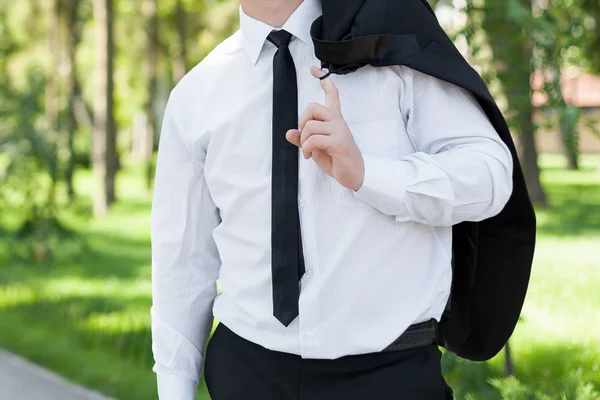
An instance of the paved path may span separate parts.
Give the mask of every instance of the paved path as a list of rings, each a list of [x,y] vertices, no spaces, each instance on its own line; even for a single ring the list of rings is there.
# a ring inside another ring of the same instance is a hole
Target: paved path
[[[0,400],[115,400],[100,395],[87,389],[71,384],[63,378],[51,372],[33,364],[21,358],[0,349]]]

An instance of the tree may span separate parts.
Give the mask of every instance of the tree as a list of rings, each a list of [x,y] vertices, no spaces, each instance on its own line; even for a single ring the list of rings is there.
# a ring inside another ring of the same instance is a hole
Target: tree
[[[512,126],[516,127],[519,136],[521,148],[520,154],[526,182],[530,197],[533,202],[543,206],[547,205],[547,198],[540,180],[540,171],[538,165],[538,154],[535,143],[535,126],[533,122],[532,90],[530,82],[533,69],[533,58],[532,32],[527,29],[533,18],[532,11],[532,0],[509,0],[500,2],[495,0],[485,0],[482,9],[483,13],[482,26],[487,36],[493,56],[493,65],[498,79],[502,85],[502,90],[508,104],[508,116]]]
[[[95,36],[95,45],[96,57],[94,113],[93,146],[93,165],[95,174],[102,184],[102,189],[98,191],[94,200],[94,215],[104,215],[108,208],[115,200],[115,177],[118,167],[116,144],[116,133],[114,117],[114,79],[113,75],[114,65],[113,20],[113,0],[94,0]]]
[[[592,72],[600,73],[600,1],[596,0],[582,0],[581,7],[586,13],[586,18],[584,22],[584,28],[588,34],[588,41],[584,53],[589,61],[589,64]]]
[[[535,58],[538,69],[545,72],[548,77],[545,81],[543,89],[548,96],[548,100],[544,107],[554,112],[558,119],[557,128],[562,134],[564,152],[570,169],[579,169],[579,152],[577,127],[579,122],[579,110],[576,105],[568,104],[564,99],[562,90],[568,82],[563,79],[569,67],[586,68],[589,62],[588,57],[595,57],[585,50],[594,44],[594,31],[585,28],[586,23],[593,17],[593,8],[589,9],[576,2],[572,3],[564,0],[549,0],[536,7],[535,30],[533,37],[536,50]],[[596,9],[600,9],[600,3],[597,3]]]
[[[156,123],[155,102],[158,78],[157,73],[158,69],[157,65],[158,61],[159,44],[158,27],[158,0],[145,0],[143,7],[143,12],[147,21],[146,24],[147,41],[145,63],[145,77],[147,81],[147,90],[145,106],[146,121],[145,138],[144,142],[145,146],[145,161],[147,165],[146,172],[146,183],[148,188],[152,188],[154,166],[153,165],[153,155],[155,131]]]
[[[77,119],[76,106],[79,97],[77,75],[76,50],[80,40],[81,32],[81,25],[79,21],[78,14],[81,2],[80,0],[65,0],[65,17],[66,33],[64,37],[66,51],[67,55],[66,59],[68,74],[66,86],[67,98],[67,110],[65,118],[65,127],[67,134],[67,147],[69,155],[65,169],[65,178],[69,198],[73,199],[75,192],[73,184],[73,177],[75,169],[75,158],[74,139],[77,128]]]
[[[49,144],[48,166],[51,180],[48,192],[48,207],[53,208],[55,204],[56,185],[58,178],[59,161],[57,158],[57,149],[59,138],[59,76],[58,69],[60,49],[59,34],[60,5],[59,0],[51,0],[46,3],[47,27],[47,38],[48,59],[45,100],[45,105],[47,128],[47,134],[50,139]]]
[[[186,44],[186,14],[184,9],[182,0],[176,0],[176,8],[175,12],[177,35],[177,50],[175,55],[173,58],[173,80],[178,83],[188,70]]]

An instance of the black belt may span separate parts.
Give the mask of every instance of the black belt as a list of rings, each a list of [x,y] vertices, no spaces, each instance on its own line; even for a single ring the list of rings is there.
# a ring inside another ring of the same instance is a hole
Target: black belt
[[[412,325],[391,344],[382,350],[382,352],[399,351],[428,346],[434,344],[438,344],[438,322],[434,319],[425,322]]]

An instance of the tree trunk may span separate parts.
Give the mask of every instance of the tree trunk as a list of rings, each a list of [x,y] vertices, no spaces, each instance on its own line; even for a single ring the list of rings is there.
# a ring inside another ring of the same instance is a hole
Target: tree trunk
[[[173,58],[173,78],[174,82],[179,82],[183,77],[187,71],[187,63],[186,59],[187,55],[186,46],[186,24],[185,11],[183,7],[182,0],[177,0],[176,5],[176,23],[178,39],[177,53]]]
[[[93,116],[94,111],[86,103],[83,97],[81,86],[77,77],[75,77],[74,88],[75,97],[73,107],[74,105],[74,114],[76,119],[77,125],[85,127],[93,131],[94,127]]]
[[[113,65],[114,59],[113,28],[113,0],[94,0],[94,14],[96,26],[95,46],[96,50],[96,88],[94,106],[93,160],[94,172],[102,184],[102,189],[97,192],[94,203],[94,215],[103,215],[107,212],[108,208],[115,200],[115,176],[117,168],[116,145],[116,136],[113,112],[114,98]]]
[[[486,0],[484,9],[485,13],[483,27],[488,36],[494,57],[494,61],[498,78],[501,82],[506,96],[511,114],[515,115],[513,122],[518,129],[521,148],[521,159],[528,191],[532,201],[540,205],[547,205],[547,199],[540,180],[540,173],[538,165],[538,154],[535,144],[535,127],[533,121],[533,108],[531,100],[532,92],[530,80],[533,68],[532,57],[532,44],[529,38],[530,33],[525,33],[523,26],[509,18],[508,9],[505,3],[494,0]],[[532,14],[532,0],[521,0],[525,10]]]
[[[45,96],[46,95],[45,105],[48,124],[48,135],[51,139],[48,157],[48,170],[50,175],[51,181],[47,197],[47,207],[49,215],[54,215],[56,201],[55,197],[59,166],[57,147],[59,136],[58,86],[59,72],[58,66],[60,58],[59,25],[59,21],[60,5],[58,0],[52,0],[47,3],[47,43],[49,54],[49,67],[47,70],[48,77]]]
[[[577,139],[575,135],[575,132],[564,125],[561,125],[561,134],[563,141],[563,147],[564,151],[567,161],[567,168],[571,170],[579,170],[579,157],[577,147]]]
[[[49,127],[54,134],[58,129],[58,89],[57,80],[59,56],[60,49],[58,28],[59,20],[59,8],[58,0],[48,0],[47,7],[47,40],[49,65],[47,71],[47,79],[45,108]]]
[[[107,58],[106,62],[107,66],[107,85],[106,90],[107,96],[107,118],[108,126],[106,138],[106,153],[107,175],[105,184],[107,197],[106,195],[108,206],[116,201],[115,189],[115,179],[120,166],[117,149],[117,133],[114,116],[114,59],[115,55],[114,34],[114,5],[113,0],[105,0],[107,12]]]
[[[148,84],[145,108],[146,119],[144,156],[146,164],[146,183],[149,190],[152,187],[153,175],[153,152],[156,121],[155,108],[155,102],[157,87],[157,67],[159,46],[158,27],[158,16],[157,12],[159,0],[146,0],[144,6],[144,11],[147,22],[147,48],[145,62],[145,66],[146,76]]]
[[[563,94],[563,86],[561,77],[563,76],[561,65],[560,48],[554,51],[548,51],[549,55],[548,68],[551,72],[553,77],[551,81],[546,84],[555,97],[556,109],[558,112],[558,128],[561,134],[563,150],[565,156],[567,160],[568,168],[573,170],[577,170],[579,165],[579,151],[578,144],[577,125],[579,121],[579,108],[567,104]]]
[[[568,168],[572,170],[579,170],[579,155],[577,130],[578,116],[578,108],[564,104],[561,109],[560,122],[560,130],[563,144],[563,148],[567,161]]]
[[[74,138],[77,127],[75,105],[78,97],[77,89],[76,45],[79,43],[80,33],[77,25],[80,0],[69,0],[67,4],[68,8],[66,18],[66,22],[67,30],[65,38],[67,54],[68,71],[67,90],[68,101],[67,106],[68,107],[65,120],[67,139],[68,158],[65,170],[65,177],[69,199],[72,200],[75,196],[75,192],[73,182],[73,177],[75,169],[75,159]]]
[[[538,164],[538,154],[535,141],[533,121],[533,109],[521,111],[519,115],[519,129],[521,149],[521,159],[524,176],[530,198],[533,202],[543,206],[547,205],[547,198],[542,186],[540,179],[540,170]]]

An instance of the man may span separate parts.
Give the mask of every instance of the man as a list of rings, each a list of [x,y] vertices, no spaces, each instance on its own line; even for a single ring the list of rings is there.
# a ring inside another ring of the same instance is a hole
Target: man
[[[202,370],[212,399],[309,399],[441,399],[453,397],[441,374],[440,353],[435,341],[405,347],[407,334],[440,319],[450,293],[452,226],[464,221],[480,221],[500,213],[512,191],[512,161],[510,153],[470,92],[404,66],[376,68],[367,66],[351,74],[322,78],[310,36],[310,25],[322,13],[319,0],[241,0],[239,31],[223,42],[177,85],[168,101],[159,149],[152,220],[153,268],[152,331],[159,395],[162,400],[192,400]],[[220,323],[204,352],[214,316]],[[223,291],[217,295],[216,280]]]

